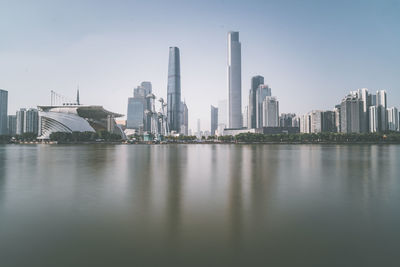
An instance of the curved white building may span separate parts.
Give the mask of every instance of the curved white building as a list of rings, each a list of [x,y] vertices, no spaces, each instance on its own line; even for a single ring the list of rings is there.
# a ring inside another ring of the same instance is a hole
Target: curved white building
[[[105,130],[113,133],[120,134],[122,138],[126,138],[121,128],[116,125],[115,118],[124,116],[123,115],[111,112],[106,110],[101,106],[73,105],[64,105],[62,106],[39,106],[39,139],[50,139],[51,133],[58,132],[93,132]]]

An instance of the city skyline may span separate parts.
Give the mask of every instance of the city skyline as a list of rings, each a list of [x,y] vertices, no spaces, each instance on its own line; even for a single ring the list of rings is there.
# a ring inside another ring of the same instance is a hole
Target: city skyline
[[[340,2],[330,5],[307,0],[302,6],[293,1],[287,9],[282,4],[254,1],[260,9],[254,10],[247,3],[235,3],[229,6],[222,2],[205,2],[203,7],[195,3],[180,5],[179,10],[183,14],[166,20],[167,11],[178,6],[173,0],[170,7],[162,6],[155,8],[156,2],[143,4],[115,2],[110,9],[109,4],[88,1],[80,4],[65,2],[55,7],[39,1],[36,5],[26,2],[26,9],[20,9],[18,4],[10,3],[0,9],[4,41],[0,46],[0,54],[5,63],[0,68],[3,77],[0,87],[8,91],[9,106],[7,114],[15,114],[16,110],[49,103],[48,92],[54,89],[64,95],[71,95],[79,83],[82,103],[100,103],[112,110],[126,114],[126,97],[135,85],[145,80],[153,82],[155,94],[166,98],[167,52],[169,46],[179,46],[183,52],[181,60],[183,95],[190,110],[190,128],[195,129],[196,119],[200,118],[204,125],[210,125],[209,105],[216,105],[218,101],[226,99],[226,34],[231,30],[239,31],[242,45],[242,112],[247,101],[248,85],[251,77],[259,74],[265,77],[265,83],[271,86],[279,99],[281,113],[304,114],[310,110],[330,109],[351,90],[367,87],[370,91],[386,90],[390,96],[388,107],[399,106],[400,90],[397,76],[400,44],[398,4],[367,1],[359,4]],[[133,17],[127,11],[141,9],[154,11],[149,16],[156,16],[160,22],[139,19],[146,15],[136,12]],[[271,15],[271,19],[264,22],[253,18],[267,10]],[[106,14],[103,22],[98,20],[99,14]],[[25,28],[29,25],[32,29],[25,35]],[[10,20],[19,22],[8,27]],[[226,8],[224,12],[218,11],[220,7]]]

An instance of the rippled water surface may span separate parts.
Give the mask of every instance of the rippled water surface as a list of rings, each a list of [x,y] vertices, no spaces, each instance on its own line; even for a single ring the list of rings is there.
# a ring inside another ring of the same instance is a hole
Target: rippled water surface
[[[350,145],[177,145],[113,145],[51,146],[0,145],[0,266],[235,266],[400,266],[400,146]]]

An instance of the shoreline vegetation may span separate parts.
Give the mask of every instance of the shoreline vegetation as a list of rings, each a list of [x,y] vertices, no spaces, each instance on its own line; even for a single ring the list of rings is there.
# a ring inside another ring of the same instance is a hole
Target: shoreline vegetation
[[[36,134],[27,133],[13,137],[6,135],[0,135],[0,144],[400,144],[400,132],[372,133],[364,133],[360,134],[354,133],[349,134],[337,133],[317,133],[307,134],[303,133],[293,134],[268,134],[244,133],[234,136],[215,136],[203,137],[199,139],[195,136],[170,136],[164,137],[162,141],[151,138],[152,142],[144,140],[143,136],[136,135],[127,140],[122,140],[120,136],[115,134],[109,133],[105,131],[99,132],[71,132],[73,133],[58,132],[51,134],[50,139],[46,141],[38,140]]]

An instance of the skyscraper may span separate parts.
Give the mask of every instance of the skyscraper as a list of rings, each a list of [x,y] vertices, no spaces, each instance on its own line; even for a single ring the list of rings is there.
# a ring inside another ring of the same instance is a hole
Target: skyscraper
[[[228,35],[228,128],[238,128],[242,127],[242,110],[241,103],[242,105],[241,92],[241,44],[239,41],[239,32],[229,32]]]
[[[275,97],[266,97],[263,103],[263,127],[278,127],[279,125],[279,103]]]
[[[369,110],[371,99],[367,88],[362,88],[364,89],[358,89],[358,98],[362,100],[363,102],[362,122],[361,128],[361,132],[367,132],[369,128]]]
[[[378,124],[378,114],[377,107],[374,105],[369,108],[369,132],[374,133],[379,131]]]
[[[8,134],[11,136],[15,136],[16,134],[16,115],[8,115]]]
[[[134,88],[133,93],[133,97],[129,98],[128,97],[127,120],[127,129],[135,129],[141,131],[150,131],[151,125],[151,113],[146,114],[145,110],[151,110],[150,103],[150,98],[146,98],[152,93],[152,86],[151,82],[142,82],[140,86]]]
[[[268,85],[260,84],[257,89],[256,96],[256,128],[261,128],[263,125],[263,102],[267,96],[268,97],[271,96],[271,89]]]
[[[16,134],[18,135],[22,135],[24,130],[24,125],[25,115],[26,109],[21,109],[16,112]]]
[[[8,91],[0,89],[0,135],[7,135],[8,133],[8,125],[7,127],[8,121],[8,116],[7,118],[8,112]]]
[[[174,131],[178,133],[180,132],[180,123],[179,118],[181,98],[181,88],[180,65],[180,57],[179,48],[175,47],[169,47],[169,58],[168,75],[167,98],[167,110],[168,122],[170,131]]]
[[[382,90],[378,91],[377,92],[377,104],[376,102],[377,108],[378,118],[377,123],[378,121],[378,131],[383,132],[387,130],[388,128],[387,109],[387,96],[386,91]]]
[[[218,108],[211,105],[211,135],[213,135],[214,136],[216,131],[218,127]]]
[[[399,127],[399,112],[397,108],[395,107],[393,107],[388,109],[388,130],[391,131],[398,131]]]
[[[21,108],[16,114],[16,134],[19,135],[26,133],[29,133],[38,134],[39,126],[39,121],[38,110],[33,108],[27,109]]]
[[[260,85],[264,84],[264,77],[259,75],[251,78],[251,87],[249,91],[249,95],[248,116],[248,127],[249,129],[253,129],[257,127],[257,109],[258,105],[257,100],[257,92]]]
[[[355,95],[349,95],[343,99],[341,105],[341,133],[362,133],[362,121],[364,117],[363,114],[363,101]]]
[[[189,132],[188,131],[188,108],[186,104],[186,102],[181,102],[180,111],[181,116],[180,119],[181,125],[180,129],[180,133],[186,136],[187,136]]]

